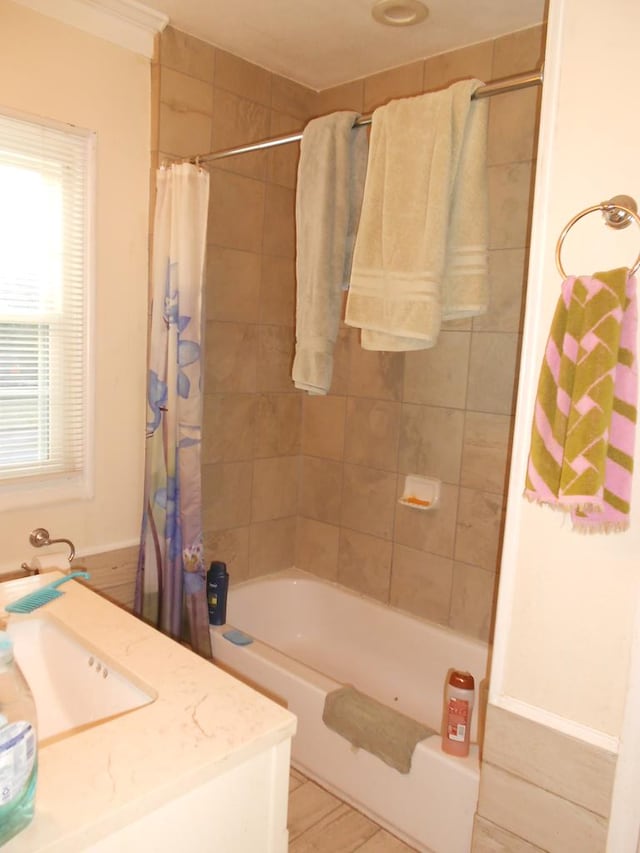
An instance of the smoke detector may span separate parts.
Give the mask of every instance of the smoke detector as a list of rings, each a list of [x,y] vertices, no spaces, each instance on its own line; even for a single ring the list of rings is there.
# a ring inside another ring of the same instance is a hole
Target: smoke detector
[[[419,0],[377,0],[372,9],[372,15],[375,20],[382,24],[392,26],[410,26],[421,22],[428,16],[429,12],[428,8]]]

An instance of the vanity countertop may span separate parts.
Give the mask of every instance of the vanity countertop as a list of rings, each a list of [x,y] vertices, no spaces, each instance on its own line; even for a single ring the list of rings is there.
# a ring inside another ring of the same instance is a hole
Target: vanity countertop
[[[6,853],[79,851],[232,768],[294,735],[296,722],[294,715],[78,582],[68,582],[61,590],[65,594],[34,613],[49,613],[100,653],[102,657],[157,693],[156,701],[68,736],[52,740],[40,749],[36,812],[33,822],[4,846]],[[0,616],[5,605],[60,575],[53,572],[44,575],[0,583]]]

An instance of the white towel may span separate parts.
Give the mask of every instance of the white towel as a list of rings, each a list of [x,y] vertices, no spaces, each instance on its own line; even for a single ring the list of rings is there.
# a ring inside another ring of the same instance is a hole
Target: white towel
[[[338,332],[342,307],[342,292],[348,285],[364,187],[368,145],[366,129],[352,127],[359,114],[345,111],[315,119],[308,123],[303,133],[298,171],[296,205],[297,250],[296,350],[292,371],[295,386],[312,394],[326,394],[330,388],[333,368],[333,350]]]
[[[369,158],[361,218],[356,242],[345,323],[362,329],[361,342],[364,349],[401,351],[434,347],[443,320],[484,314],[488,305],[487,250],[488,229],[486,152],[487,106],[483,100],[471,101],[471,95],[483,82],[467,79],[441,91],[391,102],[373,113]]]

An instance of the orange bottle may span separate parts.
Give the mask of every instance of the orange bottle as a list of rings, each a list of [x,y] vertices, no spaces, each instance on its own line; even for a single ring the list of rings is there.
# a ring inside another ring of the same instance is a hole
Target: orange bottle
[[[471,719],[474,702],[475,688],[473,676],[469,672],[453,670],[449,677],[446,690],[445,715],[442,737],[442,749],[447,753],[463,757],[468,755],[470,746],[470,737]]]

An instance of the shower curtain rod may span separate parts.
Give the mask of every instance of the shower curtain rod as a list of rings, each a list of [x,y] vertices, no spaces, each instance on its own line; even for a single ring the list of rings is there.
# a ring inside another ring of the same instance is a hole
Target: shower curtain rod
[[[543,67],[538,71],[502,78],[479,87],[470,98],[475,99],[488,97],[498,94],[514,91],[536,85],[541,85],[543,81]],[[278,137],[215,152],[208,153],[191,158],[189,162],[199,165],[203,163],[241,154],[270,148],[302,140],[302,131],[288,135]],[[354,127],[362,126],[371,124],[372,116],[362,116],[354,123]]]

